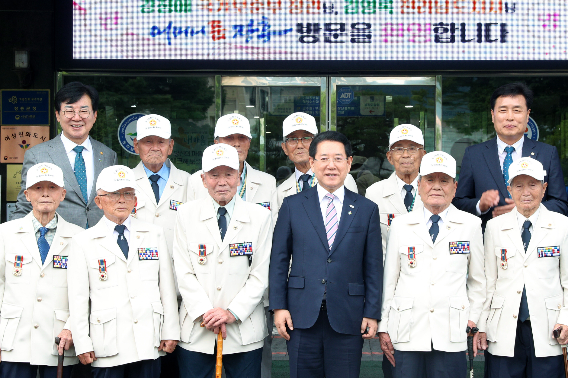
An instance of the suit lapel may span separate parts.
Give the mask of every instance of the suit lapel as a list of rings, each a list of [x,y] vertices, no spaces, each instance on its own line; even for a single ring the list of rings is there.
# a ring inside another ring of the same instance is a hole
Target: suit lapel
[[[292,175],[281,184],[283,193],[284,193],[284,197],[291,195],[296,194],[295,178],[295,174],[293,172]]]
[[[341,216],[337,232],[335,238],[333,242],[332,248],[329,252],[330,255],[335,252],[342,240],[345,236],[352,222],[356,215],[358,208],[355,204],[357,199],[356,195],[350,191],[344,188],[345,192]]]
[[[140,222],[136,218],[131,218],[130,236],[128,258],[127,265],[131,264],[133,260],[138,259],[138,248],[145,243],[145,238],[150,230],[146,227],[144,223]],[[145,247],[159,247],[156,245],[145,245]]]
[[[538,253],[537,249],[542,241],[553,231],[555,226],[552,222],[547,220],[552,218],[547,215],[548,210],[542,205],[540,205],[540,211],[536,225],[534,225],[529,245],[527,249],[528,253],[525,254],[525,261],[528,262],[534,259],[538,258]],[[548,244],[543,246],[549,246]]]
[[[534,159],[536,159],[538,155],[538,150],[535,149],[536,145],[536,143],[532,140],[524,136],[523,146],[522,151],[522,157],[530,157]]]
[[[70,185],[70,189],[66,184],[66,190],[73,189],[76,193],[77,197],[82,201],[85,202],[74,172],[72,168],[63,143],[61,139],[61,135],[58,135],[53,141],[53,145],[50,145],[51,148],[48,152],[53,162],[57,162],[57,165],[62,169],[65,180],[65,183]],[[96,173],[95,177],[98,177]]]
[[[396,173],[393,173],[387,180],[386,184],[384,188],[384,198],[389,200],[391,204],[396,210],[399,214],[405,214],[408,212],[400,195],[400,191],[398,190],[398,186],[396,180],[396,176],[395,178]]]
[[[135,175],[137,185],[141,192],[145,194],[146,197],[153,199],[153,203],[155,203],[155,196],[150,184],[143,166],[141,161],[134,169],[133,171]]]
[[[106,224],[106,220],[102,219],[92,228],[96,228],[96,231],[94,231],[94,238],[99,240],[100,245],[107,250],[123,261],[127,262],[126,258],[117,243],[117,241],[111,233]]]
[[[302,193],[305,197],[303,204],[305,210],[308,218],[312,224],[321,241],[325,248],[329,250],[329,246],[325,229],[324,220],[323,220],[316,187],[314,187]]]
[[[20,236],[23,243],[27,250],[30,254],[35,262],[41,267],[42,265],[41,258],[38,247],[36,239],[32,221],[33,213],[30,213],[20,220],[20,224],[16,230],[16,234]],[[17,253],[19,251],[13,251]]]
[[[247,202],[254,203],[254,198],[259,186],[260,186],[260,181],[257,176],[255,170],[245,161],[246,169],[246,195],[245,197]]]
[[[509,240],[515,247],[519,254],[524,257],[525,253],[524,248],[521,237],[521,232],[517,226],[516,209],[517,208],[513,208],[513,210],[506,214],[500,216],[503,217],[501,231],[507,236]]]
[[[237,196],[234,208],[231,218],[229,225],[228,223],[227,231],[222,243],[221,250],[225,250],[231,242],[239,242],[236,239],[239,233],[242,229],[245,223],[251,222],[248,214],[243,207],[244,207],[243,201]]]
[[[179,187],[184,184],[179,182],[179,172],[175,166],[167,160],[166,164],[170,167],[170,171],[168,181],[167,181],[163,192],[160,198],[160,203],[159,201],[158,207],[162,206],[165,202],[169,207],[168,201]],[[176,200],[175,197],[171,199]]]
[[[223,242],[222,242],[219,229],[216,215],[214,209],[213,203],[213,199],[208,195],[207,195],[201,205],[200,210],[200,216],[199,214],[200,221],[204,222],[209,232],[212,236],[215,241],[217,248],[221,248]]]
[[[424,224],[424,215],[423,211],[412,211],[409,216],[408,226],[409,226],[411,231],[415,233],[420,239],[422,239],[425,244],[433,248],[433,243],[428,231],[428,230]]]
[[[442,241],[446,242],[448,241],[443,239],[445,239],[457,229],[459,224],[463,224],[459,216],[457,213],[457,209],[452,205],[450,205],[448,211],[446,221],[442,228],[440,226],[439,234],[436,239],[435,245],[442,243]]]
[[[73,232],[69,230],[67,222],[58,214],[58,219],[56,231],[54,238],[51,244],[49,252],[45,260],[45,264],[43,265],[42,270],[46,268],[53,260],[53,256],[57,255],[61,255],[61,253],[67,245],[70,239],[74,236]]]
[[[103,149],[104,145],[95,140],[91,137],[91,143],[93,151],[94,172],[94,176],[95,180],[99,176],[100,172],[108,165],[104,163],[105,157]],[[93,201],[95,196],[96,196],[95,183],[93,183],[89,200],[89,205]],[[107,164],[110,165],[112,164]],[[77,186],[78,188],[78,183]]]
[[[497,148],[497,141],[495,137],[486,144],[487,151],[483,155],[487,164],[489,170],[494,179],[503,198],[508,198],[508,193],[506,188],[500,163]]]

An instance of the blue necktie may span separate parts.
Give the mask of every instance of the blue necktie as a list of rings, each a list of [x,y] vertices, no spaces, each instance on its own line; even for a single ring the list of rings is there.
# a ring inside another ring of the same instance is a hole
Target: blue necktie
[[[309,181],[312,175],[304,174],[300,176],[300,180],[302,181],[302,186],[301,191],[303,191],[309,189]]]
[[[81,190],[82,195],[86,203],[88,204],[87,189],[87,184],[86,169],[84,160],[82,156],[82,152],[84,148],[83,146],[77,146],[73,148],[76,153],[74,168],[74,172],[78,183]]]
[[[408,211],[409,211],[414,199],[412,193],[413,186],[408,184],[406,184],[403,186],[406,191],[406,194],[404,200],[404,204],[407,210]]]
[[[39,229],[40,233],[40,236],[37,241],[41,259],[43,265],[47,256],[49,252],[50,246],[45,237],[46,233],[50,230],[48,228],[44,227],[40,227]]]
[[[515,148],[511,146],[507,146],[505,149],[506,154],[507,154],[504,160],[503,165],[503,175],[506,187],[507,186],[509,185],[509,169],[512,163],[513,163],[512,154],[515,150]],[[510,193],[509,192],[508,195],[510,199],[511,197]]]
[[[438,221],[442,218],[438,215],[433,215],[429,218],[432,222],[432,224],[429,230],[429,233],[432,239],[433,244],[434,243],[438,235],[439,231],[439,228]]]
[[[222,207],[219,207],[218,211],[219,217],[218,221],[218,225],[222,241],[224,239],[227,229],[227,221],[225,215],[227,212],[226,208]]]
[[[128,243],[125,237],[124,233],[126,226],[124,225],[116,225],[115,227],[115,231],[119,232],[118,233],[117,243],[124,255],[125,255],[126,259],[128,259],[128,252],[129,248]]]
[[[530,317],[529,311],[528,304],[526,293],[526,289],[524,286],[523,289],[520,305],[519,312],[519,319],[522,323]],[[523,230],[521,236],[524,248],[526,253],[531,238],[531,234],[529,230],[531,223],[529,220],[526,220],[523,225]]]
[[[156,202],[157,205],[159,202],[160,197],[159,192],[159,187],[157,183],[157,182],[160,178],[160,175],[156,174],[154,174],[149,177],[149,178],[151,182],[151,186],[155,196]]]

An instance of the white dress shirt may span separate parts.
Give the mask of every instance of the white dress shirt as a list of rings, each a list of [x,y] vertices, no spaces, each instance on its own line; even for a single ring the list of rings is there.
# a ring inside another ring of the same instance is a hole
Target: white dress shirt
[[[342,186],[332,193],[334,195],[333,204],[336,210],[337,216],[338,226],[340,221],[343,204],[344,200],[345,190],[344,184]],[[320,206],[324,223],[326,218],[328,203],[329,205],[329,199],[325,198],[325,197],[329,192],[320,185],[317,185],[317,189]]]
[[[223,206],[226,210],[227,211],[225,215],[226,221],[228,226],[232,217],[233,212],[235,204],[235,197],[239,194],[235,194],[231,200],[224,206]],[[219,217],[218,210],[221,206],[211,197],[212,202],[213,200],[214,209],[216,216],[217,220],[219,220]]]
[[[536,212],[532,214],[529,218],[527,218],[516,209],[516,213],[517,221],[519,228],[519,233],[522,234],[523,230],[523,225],[526,220],[528,220],[531,222],[531,226],[529,227],[529,231],[532,235],[534,227],[538,219],[540,208],[537,208]]]
[[[432,224],[430,217],[434,214],[424,207],[424,218],[427,230],[428,229],[429,230]],[[449,206],[445,210],[438,214],[440,216],[440,220],[438,222],[439,229],[442,229],[448,214]]]
[[[83,159],[85,163],[86,174],[87,178],[87,197],[86,202],[88,202],[88,198],[90,198],[93,185],[94,185],[94,166],[93,149],[89,136],[87,139],[80,145],[84,147],[82,153]],[[74,171],[74,167],[76,155],[76,152],[72,149],[79,145],[65,137],[65,135],[61,132],[61,139],[63,143],[65,151],[67,154],[72,170]]]
[[[303,173],[296,168],[295,169],[295,175],[296,183],[298,183],[301,191],[303,188],[303,181],[300,180],[300,178],[304,173]],[[305,173],[312,177],[308,183],[310,184],[313,180],[317,180],[314,177],[314,175],[311,169],[310,169]]]
[[[402,180],[395,174],[396,181],[399,188],[399,191],[403,200],[403,202],[407,192],[404,186],[407,183]],[[418,176],[417,176],[410,185],[412,185],[413,189],[412,188],[411,194],[415,197],[417,193],[417,188]]]
[[[118,240],[118,235],[119,235],[115,228],[118,224],[110,220],[105,216],[103,218],[105,222],[109,229],[109,232],[112,233],[114,240]],[[125,228],[124,232],[124,236],[129,245],[130,245],[130,236],[131,218],[129,217],[121,224],[127,227]]]

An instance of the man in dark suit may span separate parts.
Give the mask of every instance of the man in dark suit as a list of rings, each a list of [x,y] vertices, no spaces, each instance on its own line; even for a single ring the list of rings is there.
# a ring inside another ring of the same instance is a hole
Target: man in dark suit
[[[459,209],[481,217],[483,228],[488,220],[499,215],[510,212],[515,206],[507,191],[508,169],[511,164],[522,157],[530,157],[541,162],[547,174],[544,181],[549,183],[542,202],[549,210],[568,215],[568,204],[561,165],[556,147],[540,142],[534,141],[524,136],[528,121],[533,99],[533,92],[524,83],[511,83],[497,88],[491,98],[491,114],[497,136],[491,140],[467,148],[463,157],[456,195],[452,203]]]
[[[376,336],[377,321],[381,318],[381,303],[383,270],[379,210],[375,203],[344,188],[344,181],[351,167],[352,157],[350,142],[343,134],[329,130],[316,136],[309,147],[310,165],[318,181],[317,186],[285,198],[280,209],[274,233],[269,277],[270,309],[274,311],[274,321],[280,335],[287,340],[291,378],[309,377],[346,378],[359,377],[363,340]]]
[[[26,199],[24,193],[26,186],[25,179],[28,169],[36,164],[47,162],[57,165],[62,169],[64,176],[64,183],[67,193],[65,200],[61,202],[58,212],[65,220],[84,228],[95,225],[102,217],[103,213],[94,202],[96,192],[93,187],[100,172],[106,167],[117,164],[116,153],[101,143],[89,137],[89,133],[97,118],[98,100],[98,93],[93,87],[77,82],[70,82],[59,90],[55,96],[55,109],[56,117],[62,128],[62,133],[53,139],[33,147],[25,153],[22,171],[21,189],[14,214],[15,219],[25,217],[31,210],[31,204]]]

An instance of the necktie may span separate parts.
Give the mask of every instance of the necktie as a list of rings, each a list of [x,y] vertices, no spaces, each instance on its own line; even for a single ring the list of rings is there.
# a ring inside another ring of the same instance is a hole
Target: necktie
[[[524,286],[522,294],[519,311],[519,319],[522,323],[530,317],[527,298],[526,293],[526,289]],[[526,220],[523,225],[523,228],[521,236],[524,248],[526,253],[531,238],[531,234],[529,229],[532,223],[528,220]]]
[[[74,172],[78,183],[81,190],[81,193],[84,199],[85,203],[88,203],[87,190],[87,184],[86,169],[84,160],[82,154],[84,147],[82,146],[77,146],[72,149],[76,152],[74,167]]]
[[[438,215],[433,214],[430,218],[432,222],[432,224],[429,230],[429,233],[432,239],[433,244],[435,242],[439,232],[439,227],[438,222],[442,218]]]
[[[124,235],[124,233],[126,226],[124,225],[116,225],[115,227],[115,231],[117,231],[119,235],[118,234],[117,243],[118,245],[127,259],[128,259],[128,252],[129,248],[128,243]]]
[[[408,212],[409,211],[412,205],[414,199],[412,193],[413,186],[408,184],[406,184],[403,186],[406,191],[405,197],[404,200],[404,204]]]
[[[227,229],[227,221],[225,215],[227,211],[225,207],[219,207],[218,212],[219,215],[218,224],[221,237],[222,241],[224,239]]]
[[[309,187],[309,181],[312,175],[304,174],[300,176],[300,180],[302,181],[302,187],[301,191],[307,190]]]
[[[45,237],[46,233],[50,230],[49,229],[45,227],[41,227],[39,228],[40,234],[40,236],[37,241],[41,259],[42,263],[43,265],[49,252],[50,246]]]
[[[334,195],[329,193],[324,196],[329,200],[326,211],[326,216],[325,225],[328,243],[330,250],[333,244],[338,227],[338,221],[336,209],[333,203]]]
[[[515,150],[515,148],[511,146],[506,146],[505,151],[507,154],[504,160],[503,165],[503,176],[505,181],[505,185],[508,186],[509,182],[509,169],[512,163],[513,163],[512,154]],[[510,193],[508,195],[510,199],[511,198]]]
[[[151,182],[151,187],[154,193],[156,201],[156,204],[160,203],[159,202],[160,197],[159,192],[159,187],[157,183],[157,182],[160,178],[160,175],[156,174],[154,174],[148,177]]]

